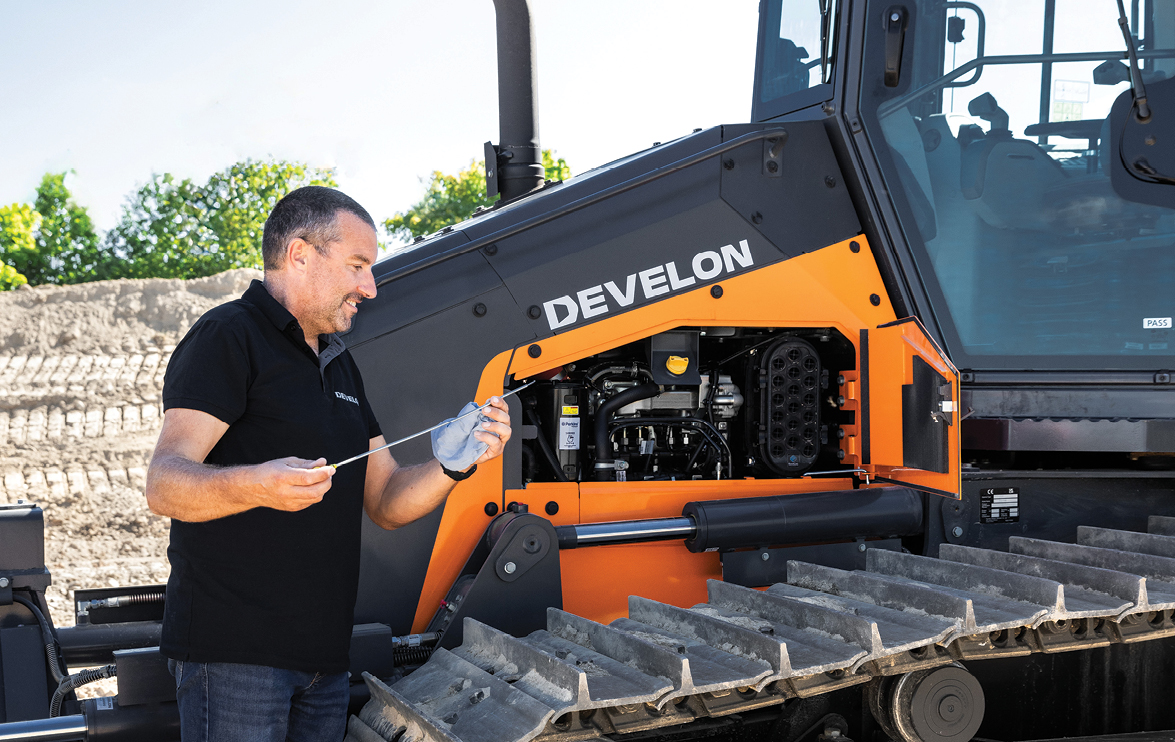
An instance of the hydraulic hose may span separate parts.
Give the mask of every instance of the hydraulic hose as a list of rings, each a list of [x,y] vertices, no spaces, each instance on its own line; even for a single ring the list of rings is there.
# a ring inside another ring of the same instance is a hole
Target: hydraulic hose
[[[53,696],[50,707],[50,718],[60,716],[61,706],[66,696],[75,689],[84,685],[99,680],[116,676],[116,665],[111,664],[103,667],[84,671],[67,676],[61,680]]]
[[[609,433],[608,423],[617,410],[635,402],[657,396],[660,392],[660,387],[653,383],[646,383],[620,392],[607,400],[599,408],[595,417],[595,472],[597,481],[610,481],[614,479],[615,463]]]
[[[51,626],[41,610],[34,602],[18,594],[14,593],[12,597],[14,602],[20,603],[31,611],[40,626],[48,664],[52,676],[55,682],[60,683],[65,676],[60,667],[57,641]]]

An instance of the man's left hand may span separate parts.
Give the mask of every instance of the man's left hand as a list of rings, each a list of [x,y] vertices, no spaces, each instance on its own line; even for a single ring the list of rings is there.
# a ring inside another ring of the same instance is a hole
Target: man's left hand
[[[474,437],[488,445],[488,449],[476,460],[475,465],[488,461],[501,456],[506,442],[510,439],[512,430],[510,426],[509,407],[502,397],[496,396],[488,400],[488,405],[480,414],[491,419],[487,421],[482,421],[473,432]]]

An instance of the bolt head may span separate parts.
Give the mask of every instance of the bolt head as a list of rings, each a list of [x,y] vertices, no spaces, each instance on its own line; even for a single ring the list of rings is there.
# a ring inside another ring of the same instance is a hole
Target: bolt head
[[[861,543],[859,544],[858,545],[858,551],[863,552],[865,552],[867,548],[865,543]]]
[[[778,163],[773,160],[769,160],[766,164],[766,168],[770,173],[774,173],[778,171]]]
[[[836,185],[836,179],[833,175],[829,175],[824,178],[824,182],[827,188],[834,188]]]
[[[517,567],[514,562],[508,562],[503,566],[503,570],[508,574],[512,574],[516,571]]]
[[[713,298],[717,299],[722,297],[724,293],[724,288],[720,285],[715,285],[710,288],[710,293]]]
[[[536,358],[540,357],[542,353],[542,349],[540,345],[536,344],[531,344],[528,348],[528,355],[532,358]]]
[[[962,537],[963,533],[963,529],[959,526],[955,526],[951,532],[953,536],[957,538]]]
[[[768,561],[770,558],[770,554],[765,551],[761,553],[761,560],[764,561]]]
[[[0,588],[7,588],[10,584],[10,580],[6,577],[0,577]]]
[[[896,22],[900,20],[900,14],[896,12],[895,12],[890,15],[890,20]]]

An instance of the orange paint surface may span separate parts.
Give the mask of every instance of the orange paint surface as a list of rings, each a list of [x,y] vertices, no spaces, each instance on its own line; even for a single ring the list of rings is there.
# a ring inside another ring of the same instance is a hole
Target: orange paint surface
[[[678,326],[832,327],[857,346],[861,328],[870,330],[870,428],[873,465],[865,467],[879,475],[959,492],[958,420],[955,414],[950,453],[951,472],[946,475],[901,469],[901,385],[911,381],[912,355],[920,354],[952,380],[957,400],[957,374],[914,322],[876,329],[896,319],[865,238],[857,238],[719,282],[724,292],[719,300],[710,295],[710,285],[564,332],[540,342],[540,358],[504,349],[484,370],[478,389],[478,401],[501,392],[506,365],[518,381]],[[852,480],[830,478],[664,482],[533,483],[523,490],[502,491],[502,464],[494,462],[455,489],[445,507],[412,630],[422,632],[491,520],[484,510],[486,503],[526,502],[530,512],[550,519],[556,525],[679,516],[685,502],[848,489]],[[657,543],[585,548],[560,552],[564,609],[604,623],[627,613],[627,597],[636,594],[683,607],[705,600],[705,580],[722,578],[718,553],[692,554],[677,540]],[[844,427],[845,465],[860,465],[860,348],[856,370],[845,371],[839,394],[845,397],[843,409],[856,411],[858,424]],[[558,505],[555,515],[547,515],[547,503]],[[877,307],[869,299],[874,293],[883,298]]]

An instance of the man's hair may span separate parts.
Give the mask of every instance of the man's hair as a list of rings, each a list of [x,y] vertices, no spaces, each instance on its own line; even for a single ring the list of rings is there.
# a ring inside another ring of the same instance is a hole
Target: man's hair
[[[290,192],[278,202],[265,222],[262,245],[262,254],[265,270],[278,270],[282,268],[284,255],[291,240],[300,238],[312,245],[323,256],[329,255],[329,243],[340,240],[337,220],[339,211],[349,212],[375,229],[374,221],[368,212],[356,201],[338,190],[320,186],[306,186]]]

